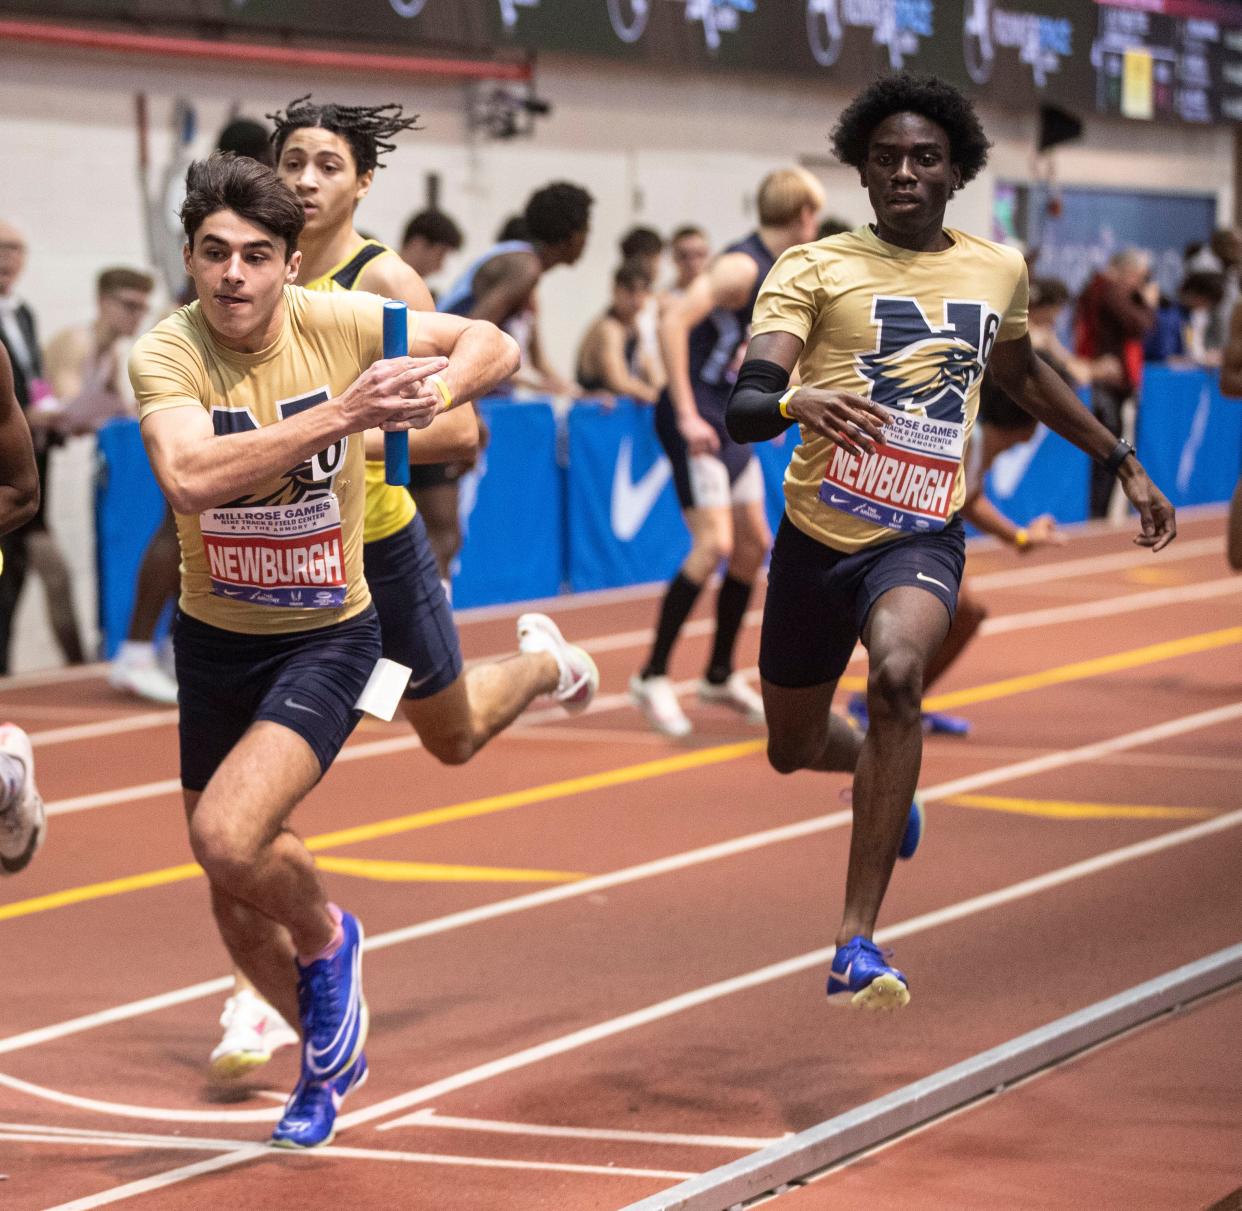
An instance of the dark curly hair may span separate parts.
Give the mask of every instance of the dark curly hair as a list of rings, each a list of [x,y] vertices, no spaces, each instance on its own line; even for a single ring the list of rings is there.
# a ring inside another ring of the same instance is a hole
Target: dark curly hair
[[[543,244],[555,245],[586,229],[589,225],[590,209],[594,199],[589,192],[579,186],[564,182],[557,182],[546,186],[532,194],[525,209],[524,216],[531,238]]]
[[[277,162],[290,134],[299,128],[322,128],[340,136],[349,144],[358,176],[382,166],[379,160],[380,155],[395,150],[395,144],[389,141],[397,134],[409,130],[418,130],[418,115],[406,115],[399,104],[393,103],[377,106],[347,106],[330,103],[319,105],[311,103],[311,93],[289,103],[285,111],[264,115],[276,125],[271,137]]]
[[[902,73],[878,79],[856,97],[843,112],[831,135],[834,153],[840,161],[861,171],[866,162],[871,136],[877,126],[894,114],[908,112],[918,114],[939,125],[948,136],[951,163],[959,170],[963,185],[973,179],[986,164],[991,143],[986,137],[970,100],[954,86],[933,75]]]

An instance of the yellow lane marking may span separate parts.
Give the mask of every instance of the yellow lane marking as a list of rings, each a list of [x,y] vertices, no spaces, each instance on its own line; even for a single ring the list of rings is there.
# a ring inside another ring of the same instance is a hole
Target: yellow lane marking
[[[479,816],[725,762],[758,753],[766,747],[766,740],[754,740],[708,748],[531,788],[439,808],[309,838],[305,843],[313,852],[361,842],[447,822]],[[203,875],[200,867],[193,863],[73,888],[0,906],[0,921],[96,899],[192,879]]]
[[[316,860],[321,869],[331,872],[382,881],[403,882],[564,883],[577,881],[588,876],[578,872],[471,866],[400,861],[355,859],[325,855]]]
[[[1115,818],[1138,819],[1176,819],[1209,817],[1216,813],[1204,808],[1137,805],[1121,805],[1017,798],[969,794],[954,797],[945,801],[950,805],[1060,819],[1094,819]]]
[[[1242,627],[1232,627],[1185,638],[1156,644],[1111,655],[1061,666],[1036,673],[1006,679],[976,687],[932,696],[924,699],[923,708],[929,710],[944,710],[1146,665],[1173,658],[1242,643]]]
[[[1130,582],[1153,585],[1179,585],[1187,583],[1188,579],[1184,572],[1171,568],[1159,566],[1142,566],[1130,569],[1125,574],[1125,579]]]

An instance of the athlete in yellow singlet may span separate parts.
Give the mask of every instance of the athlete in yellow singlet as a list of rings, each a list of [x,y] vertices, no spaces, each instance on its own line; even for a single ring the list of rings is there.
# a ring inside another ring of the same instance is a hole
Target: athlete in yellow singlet
[[[33,752],[29,736],[13,723],[0,726],[0,875],[14,874],[26,867],[43,841],[47,815],[35,784]],[[40,487],[30,432],[16,397],[12,367],[6,348],[0,343],[0,535],[26,524],[39,511]],[[0,554],[0,583],[3,577],[3,562]]]
[[[542,615],[524,615],[519,624],[519,651],[515,656],[464,671],[458,636],[423,524],[406,489],[385,484],[382,435],[377,431],[367,435],[363,561],[365,576],[379,620],[384,655],[414,670],[401,706],[428,751],[445,764],[462,764],[542,694],[552,694],[570,711],[585,709],[599,680],[592,661],[582,650],[565,643],[554,623]],[[382,152],[391,150],[390,138],[414,125],[396,105],[367,109],[302,102],[275,116],[277,172],[304,205],[305,224],[299,239],[298,283],[311,292],[347,295],[353,304],[371,293],[404,300],[413,312],[435,313],[431,296],[420,276],[384,244],[362,237],[353,226],[356,207],[369,190]],[[212,1072],[227,1079],[267,1061],[273,1049],[292,1038],[289,1029],[237,971],[235,989],[223,1016],[224,1035],[211,1057]],[[457,399],[427,428],[410,432],[411,461],[435,463],[473,458],[479,436],[474,410]],[[366,305],[379,317],[380,299]]]

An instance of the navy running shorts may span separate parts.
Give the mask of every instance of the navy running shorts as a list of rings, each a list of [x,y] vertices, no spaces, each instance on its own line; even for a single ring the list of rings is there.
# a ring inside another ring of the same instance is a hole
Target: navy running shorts
[[[186,790],[201,791],[253,722],[272,721],[300,735],[313,749],[322,773],[326,772],[361,717],[355,705],[381,654],[379,628],[374,609],[370,608],[354,618],[324,628],[281,635],[247,635],[213,627],[178,611],[174,621],[173,642],[179,692],[181,783]]]
[[[731,504],[744,504],[763,499],[763,480],[751,446],[738,444],[728,434],[723,421],[723,405],[718,419],[709,400],[703,400],[701,415],[716,431],[721,445],[715,454],[692,457],[677,425],[675,409],[666,389],[655,406],[655,431],[662,447],[671,464],[675,490],[682,510],[698,507],[727,507]],[[695,458],[719,464],[724,472],[716,485],[711,475],[695,474]]]
[[[956,517],[940,532],[914,534],[847,554],[834,549],[801,532],[786,516],[781,521],[772,552],[761,634],[759,669],[764,680],[785,688],[806,688],[837,680],[845,670],[873,606],[884,593],[899,586],[913,586],[930,592],[942,602],[952,621],[965,562],[965,540],[962,522]]]
[[[384,657],[413,669],[405,697],[415,699],[427,698],[450,686],[462,674],[463,662],[458,635],[421,515],[416,514],[407,526],[388,537],[364,545],[364,570],[379,620]]]

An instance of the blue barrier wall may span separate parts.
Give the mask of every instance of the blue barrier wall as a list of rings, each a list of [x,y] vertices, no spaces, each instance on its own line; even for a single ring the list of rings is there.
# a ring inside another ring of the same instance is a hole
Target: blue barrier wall
[[[557,421],[550,405],[489,398],[480,404],[480,415],[490,431],[490,439],[475,468],[461,481],[460,506],[463,545],[453,576],[454,604],[481,605],[556,595],[562,588],[564,564],[564,474],[557,461]]]
[[[102,425],[97,438],[97,478],[95,488],[95,510],[99,622],[104,656],[110,660],[127,634],[139,568],[147,546],[163,519],[165,503],[143,448],[137,420],[117,419]]]
[[[623,400],[610,409],[593,402],[577,403],[559,423],[551,404],[495,399],[480,405],[492,436],[476,470],[463,479],[461,497],[464,544],[454,579],[454,604],[463,607],[552,596],[566,588],[579,592],[671,577],[689,548],[668,469],[654,434],[652,409]],[[1223,501],[1230,496],[1242,465],[1242,403],[1221,398],[1214,373],[1151,366],[1145,376],[1137,439],[1139,456],[1162,489],[1179,505]],[[162,501],[143,452],[136,421],[117,421],[100,432],[101,477],[97,493],[100,618],[109,655],[124,636],[132,604],[134,580],[145,548],[160,519]],[[1048,511],[1064,524],[1086,518],[1089,459],[1062,439],[1042,429],[1031,443],[1002,455],[989,474],[987,491],[1001,510],[1021,525]],[[774,529],[784,509],[780,482],[797,438],[794,432],[756,448],[766,479],[768,515]]]
[[[1242,402],[1221,396],[1217,376],[1198,371],[1151,366],[1145,374],[1142,402],[1138,412],[1136,444],[1139,456],[1150,475],[1176,506],[1214,502],[1229,498],[1242,466]]]

